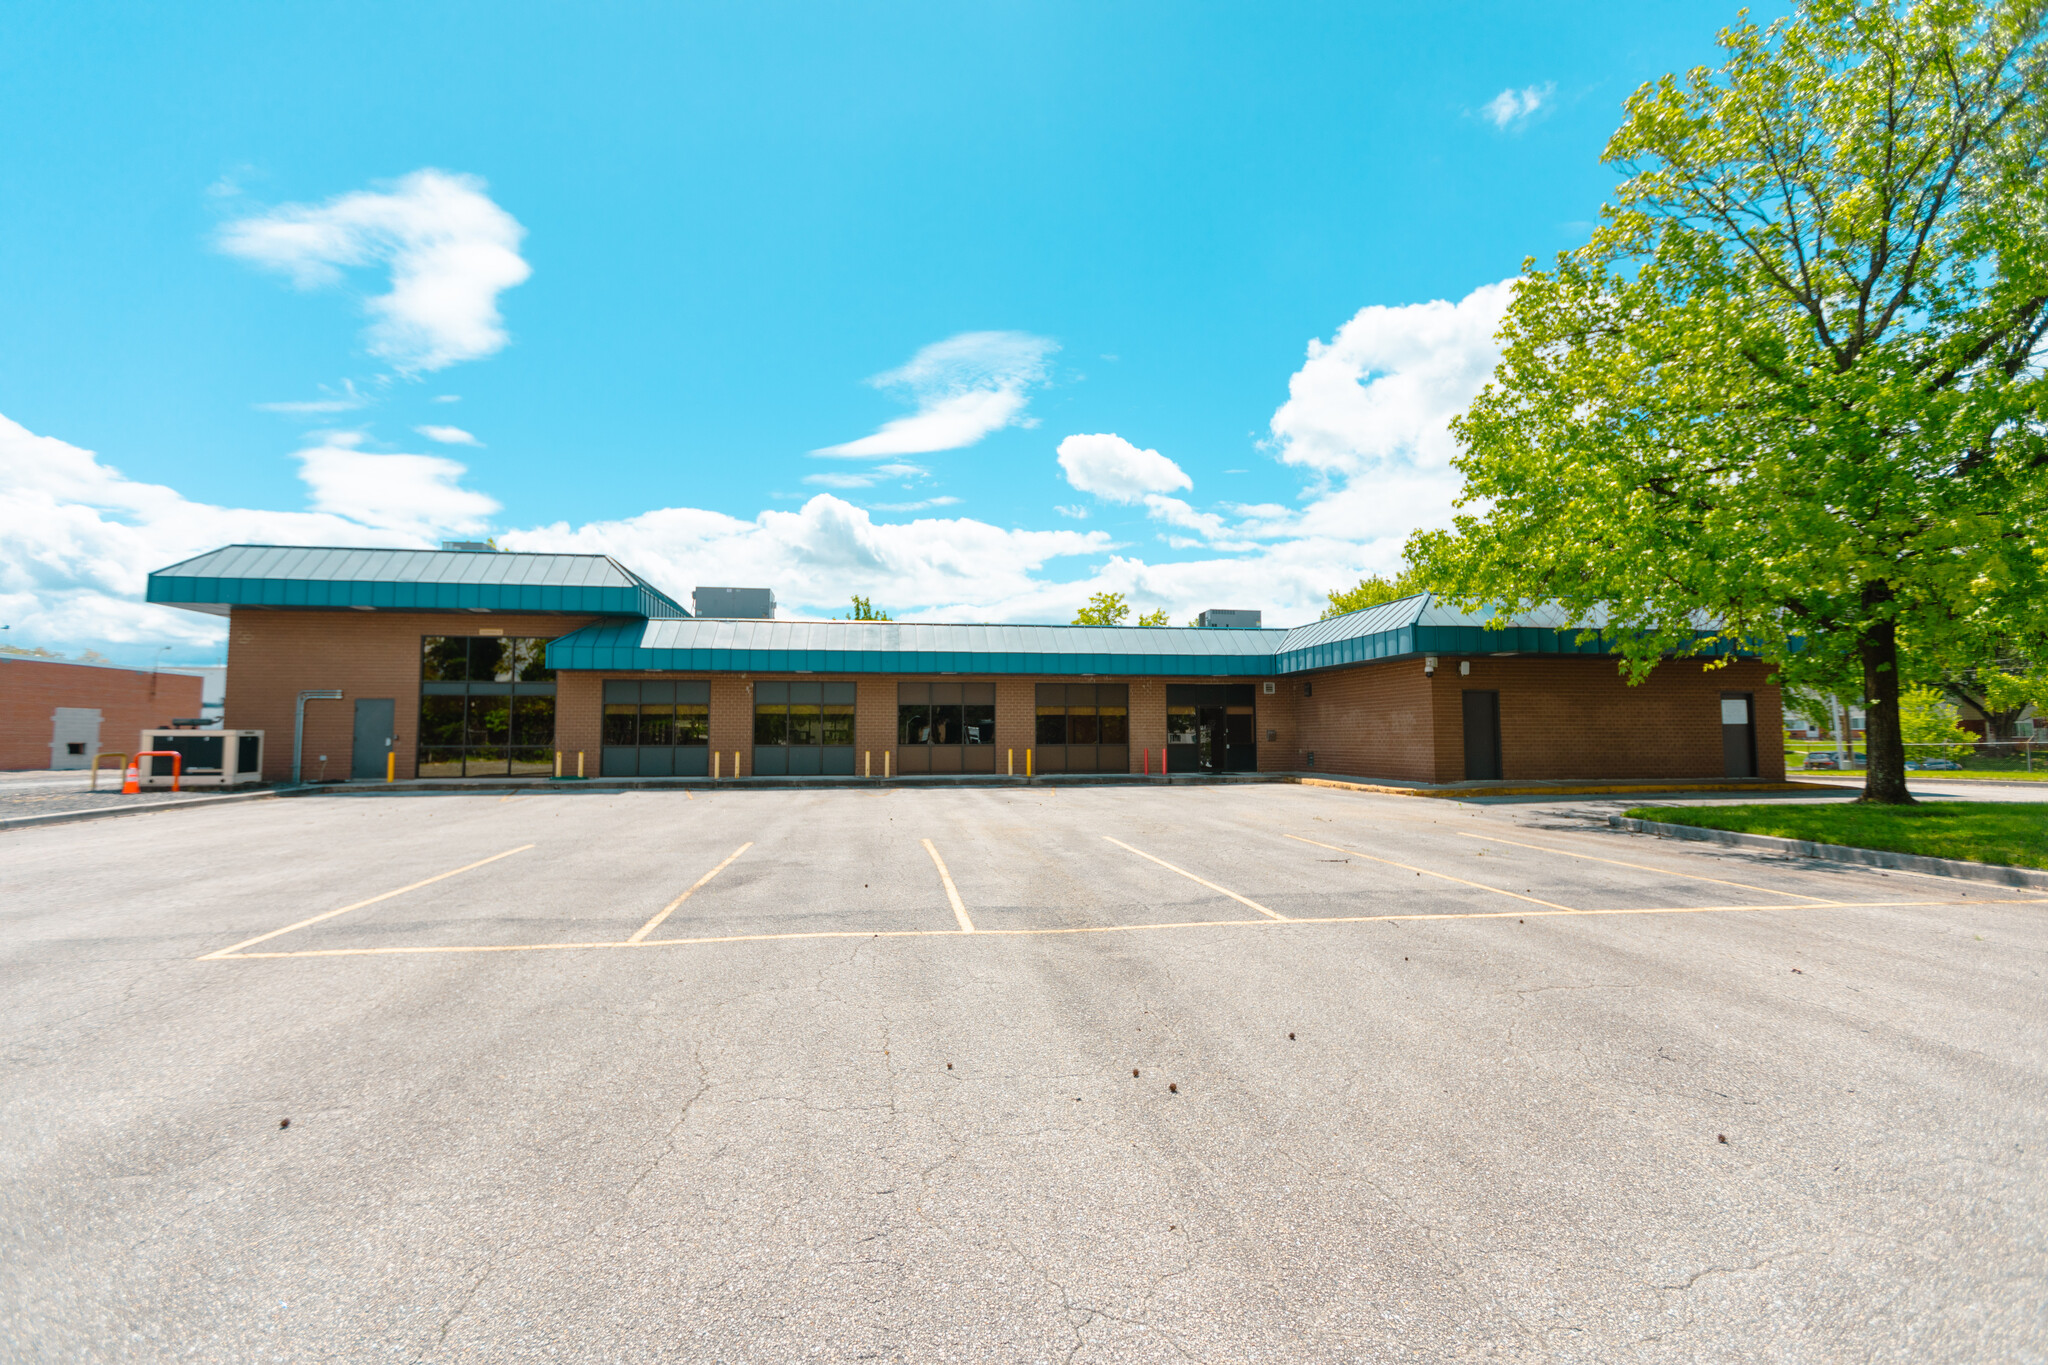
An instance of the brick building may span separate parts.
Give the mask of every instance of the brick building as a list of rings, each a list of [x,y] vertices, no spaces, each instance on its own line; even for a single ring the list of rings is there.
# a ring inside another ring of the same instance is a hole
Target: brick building
[[[1297,772],[1436,783],[1492,779],[1783,778],[1779,693],[1759,659],[1669,660],[1641,686],[1627,687],[1602,643],[1539,611],[1497,628],[1419,596],[1285,631],[1248,626],[1173,628],[813,622],[697,617],[608,556],[231,546],[152,574],[148,600],[230,617],[228,728],[266,730],[266,779],[289,779],[300,708],[305,778],[484,777],[582,771],[589,776],[844,776],[1201,771]]]
[[[47,660],[0,656],[0,770],[86,769],[98,751],[134,752],[142,730],[163,727],[175,720],[202,717],[202,680],[194,676]]]

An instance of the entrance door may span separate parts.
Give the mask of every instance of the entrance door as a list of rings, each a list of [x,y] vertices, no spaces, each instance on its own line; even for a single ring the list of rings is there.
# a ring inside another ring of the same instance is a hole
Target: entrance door
[[[1467,690],[1462,693],[1465,770],[1466,780],[1497,780],[1502,778],[1499,721],[1499,693],[1493,690]]]
[[[394,701],[388,698],[357,698],[354,703],[354,730],[350,778],[357,780],[384,779],[387,769],[387,756],[394,747]]]
[[[1213,707],[1201,707],[1197,709],[1200,770],[1209,773],[1224,771],[1226,756],[1226,707]]]
[[[1757,776],[1752,693],[1723,693],[1721,700],[1722,734],[1725,776],[1739,778],[1751,778]]]

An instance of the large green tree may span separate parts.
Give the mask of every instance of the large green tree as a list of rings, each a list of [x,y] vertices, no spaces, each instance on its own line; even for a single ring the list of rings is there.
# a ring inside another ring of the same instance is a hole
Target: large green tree
[[[1818,0],[1765,29],[1748,22],[1722,32],[1723,61],[1636,91],[1604,157],[1627,176],[1586,245],[1521,278],[1502,332],[1503,358],[1486,390],[1454,425],[1466,483],[1454,531],[1418,535],[1409,554],[1438,590],[1462,602],[1554,599],[1609,626],[1636,681],[1662,658],[1701,652],[1700,633],[1761,648],[1791,679],[1860,677],[1867,716],[1867,801],[1906,802],[1900,727],[1901,658],[1929,669],[1958,667],[1974,639],[2041,637],[2048,441],[2044,441],[2042,348],[2048,321],[2048,73],[2041,1],[1924,0],[1909,5]]]

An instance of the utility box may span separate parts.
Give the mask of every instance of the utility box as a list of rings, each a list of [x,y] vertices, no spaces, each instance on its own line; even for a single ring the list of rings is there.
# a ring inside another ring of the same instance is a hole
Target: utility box
[[[711,587],[698,586],[693,592],[693,606],[696,617],[718,619],[774,619],[776,604],[773,589],[763,588]]]
[[[262,781],[264,732],[259,730],[227,731],[181,729],[160,729],[141,732],[139,752],[176,753],[182,757],[182,771],[178,775],[180,787],[233,786],[254,784]],[[144,788],[171,788],[175,763],[170,757],[159,756],[141,760],[140,785]]]
[[[1197,619],[1199,626],[1207,628],[1245,628],[1256,629],[1261,627],[1262,613],[1256,610],[1211,609],[1200,613]]]

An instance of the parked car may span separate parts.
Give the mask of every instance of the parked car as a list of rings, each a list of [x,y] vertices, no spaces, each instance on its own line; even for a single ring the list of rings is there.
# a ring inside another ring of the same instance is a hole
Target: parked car
[[[1804,758],[1803,767],[1808,770],[1839,770],[1841,765],[1836,754],[1823,752],[1808,752]]]
[[[1958,762],[1944,758],[1934,758],[1919,762],[1917,766],[1923,769],[1932,770],[1958,771],[1962,770],[1962,765]]]

